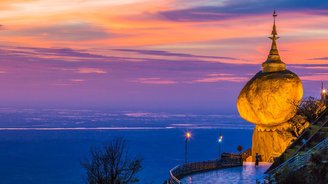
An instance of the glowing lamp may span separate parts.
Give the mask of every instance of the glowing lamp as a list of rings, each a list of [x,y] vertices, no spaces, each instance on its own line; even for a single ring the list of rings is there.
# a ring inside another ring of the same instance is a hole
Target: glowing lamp
[[[185,137],[187,138],[185,139],[190,139],[191,137],[191,133],[190,132],[186,132]]]
[[[223,140],[223,136],[221,135],[220,135],[218,141],[220,144]]]

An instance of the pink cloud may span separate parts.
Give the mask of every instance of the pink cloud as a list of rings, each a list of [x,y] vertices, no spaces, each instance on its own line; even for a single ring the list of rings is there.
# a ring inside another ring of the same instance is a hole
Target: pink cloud
[[[86,80],[80,79],[70,79],[71,82],[75,82],[79,83],[80,82],[84,82]]]
[[[300,76],[301,80],[310,81],[326,81],[328,78],[328,73],[317,73],[319,74],[310,75]]]
[[[175,84],[178,82],[171,80],[164,80],[160,78],[140,78],[134,81],[135,82],[145,84],[153,84],[164,85]]]
[[[77,73],[84,74],[105,74],[108,73],[104,70],[97,68],[78,68],[78,69]]]
[[[328,66],[293,66],[294,68],[307,69],[328,69]]]
[[[193,82],[198,83],[206,83],[223,82],[242,82],[248,80],[248,78],[244,77],[235,76],[232,74],[225,74],[219,73],[215,73],[213,74],[209,74],[205,77],[200,79],[194,80],[193,81]]]
[[[233,76],[233,74],[229,74],[219,73],[211,73],[213,74],[209,74],[206,76],[212,77],[216,77],[229,76]]]

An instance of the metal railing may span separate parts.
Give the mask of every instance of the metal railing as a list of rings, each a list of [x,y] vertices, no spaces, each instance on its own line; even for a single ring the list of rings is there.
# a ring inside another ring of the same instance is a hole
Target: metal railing
[[[170,176],[168,181],[166,182],[169,184],[181,184],[183,183],[179,180],[185,176],[195,173],[218,169],[223,168],[234,167],[243,165],[242,164],[242,160],[240,156],[236,157],[230,157],[222,158],[219,160],[214,160],[199,162],[188,163],[181,165],[179,165],[175,167],[169,171]]]
[[[175,184],[179,184],[182,182],[180,180],[176,178],[174,174],[173,175],[174,171],[176,171],[178,168],[179,167],[181,166],[177,166],[175,167],[169,171],[170,175],[169,182],[171,184],[177,183]]]
[[[328,147],[328,138],[325,139],[312,148],[305,153],[301,154],[297,154],[290,158],[285,162],[279,166],[272,170],[268,172],[269,175],[273,175],[282,171],[286,168],[287,168],[292,171],[295,171],[299,169],[307,163],[305,162],[308,162],[314,152]]]

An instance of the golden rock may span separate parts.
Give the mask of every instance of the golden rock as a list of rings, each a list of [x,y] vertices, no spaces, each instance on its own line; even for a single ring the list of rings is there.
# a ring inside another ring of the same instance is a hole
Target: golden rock
[[[252,157],[254,162],[254,155],[257,153],[261,155],[262,161],[272,162],[274,158],[279,156],[307,125],[306,123],[294,123],[297,122],[302,122],[299,116],[295,116],[297,109],[303,95],[303,88],[302,83],[298,76],[292,72],[286,69],[286,64],[281,59],[277,47],[276,40],[280,37],[277,37],[277,32],[274,19],[272,34],[270,38],[272,41],[271,49],[267,59],[262,65],[262,71],[258,72],[244,87],[239,94],[236,105],[239,113],[242,118],[256,125],[253,135],[252,142]],[[274,18],[277,16],[274,11]]]
[[[298,76],[292,72],[288,70],[273,72],[267,72],[265,73],[261,71],[256,74],[245,86],[240,93],[237,102],[237,108],[239,113],[242,118],[248,121],[257,125],[268,126],[273,126],[278,125],[291,119],[295,115],[296,111],[296,105],[302,98],[303,94],[303,90],[302,83]]]

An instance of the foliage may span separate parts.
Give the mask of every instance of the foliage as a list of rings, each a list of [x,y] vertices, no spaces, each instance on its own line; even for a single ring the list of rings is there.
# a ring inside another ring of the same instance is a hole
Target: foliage
[[[298,107],[297,112],[297,114],[303,116],[307,121],[312,122],[316,119],[321,112],[325,109],[325,105],[319,100],[311,96],[310,96],[308,97],[307,97],[302,101]]]
[[[291,171],[288,167],[283,170],[279,173],[275,173],[275,179],[278,184],[310,184],[314,183],[319,184],[324,184],[328,183],[328,149],[326,149],[328,148],[324,149],[314,153],[311,157],[309,161],[305,166],[300,169],[296,171]]]
[[[327,176],[328,170],[328,148],[324,149],[319,152],[312,154],[310,161],[307,167],[310,174],[311,179],[313,183],[316,183],[321,184],[328,183],[328,174]]]
[[[284,169],[281,173],[277,173],[275,176],[275,178],[278,184],[307,184],[307,182],[304,178],[304,169],[303,169],[296,171],[291,171],[288,169]]]
[[[140,180],[135,176],[141,169],[141,158],[133,158],[131,159],[126,145],[126,141],[122,138],[116,138],[108,144],[107,144],[100,148],[98,147],[91,150],[91,159],[86,161],[81,165],[85,168],[87,176],[87,180],[89,184],[130,184],[138,182]]]
[[[289,121],[291,125],[292,126],[288,129],[292,134],[294,137],[298,137],[307,127],[317,119],[321,112],[326,108],[324,104],[319,100],[313,97],[310,96],[305,98],[300,102],[294,102],[296,101],[290,102],[295,106],[296,106],[297,111],[295,116],[291,119]]]

